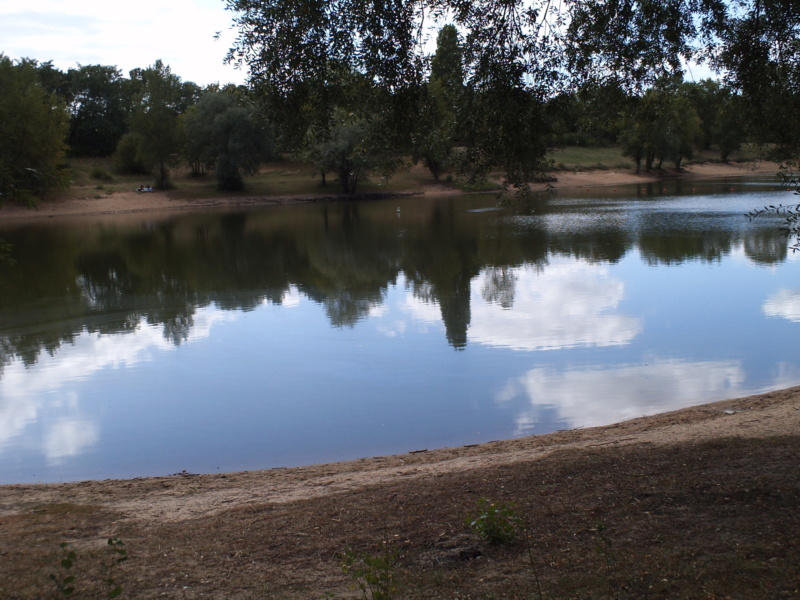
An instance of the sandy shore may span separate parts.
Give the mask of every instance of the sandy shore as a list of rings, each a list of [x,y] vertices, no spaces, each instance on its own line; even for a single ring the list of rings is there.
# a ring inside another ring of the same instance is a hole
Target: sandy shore
[[[144,212],[158,211],[162,212],[237,206],[256,206],[317,201],[331,196],[296,195],[257,197],[227,197],[223,196],[189,200],[177,198],[169,192],[139,193],[133,191],[95,198],[90,196],[44,202],[34,210],[18,205],[5,205],[0,210],[0,221],[15,221],[48,218],[99,215],[126,215]],[[778,164],[763,161],[756,163],[700,164],[692,165],[679,174],[670,171],[637,174],[628,170],[600,170],[577,172],[556,172],[557,181],[547,184],[557,189],[638,184],[677,178],[692,179],[726,177],[745,177],[757,175],[775,175],[778,171]],[[441,184],[430,184],[409,192],[424,195],[458,194],[460,190]],[[535,184],[534,189],[545,189],[545,184]]]
[[[232,507],[266,503],[279,504],[353,491],[365,487],[429,477],[541,460],[559,451],[628,446],[661,446],[698,443],[707,440],[730,437],[755,438],[798,434],[800,430],[800,387],[765,394],[718,402],[632,420],[604,427],[580,429],[470,446],[418,452],[388,457],[376,457],[338,463],[227,474],[193,475],[53,484],[28,484],[0,486],[0,518],[35,506],[66,502],[77,504],[99,504],[139,520],[177,521],[209,516]]]

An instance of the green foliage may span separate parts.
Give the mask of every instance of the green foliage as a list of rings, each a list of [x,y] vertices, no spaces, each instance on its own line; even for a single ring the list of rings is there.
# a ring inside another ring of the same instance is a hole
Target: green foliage
[[[463,59],[458,31],[451,25],[446,25],[440,31],[437,38],[437,49],[432,61],[430,80],[422,89],[419,99],[419,112],[412,137],[413,158],[414,162],[422,161],[437,181],[443,170],[452,166],[454,148],[457,144],[459,120],[458,115],[463,93]]]
[[[782,218],[784,224],[781,229],[793,242],[791,248],[794,253],[800,250],[800,197],[800,177],[798,173],[799,162],[782,165],[779,174],[788,191],[794,196],[798,203],[786,205],[782,204],[766,206],[754,209],[744,215],[750,220],[771,215],[776,215]]]
[[[65,151],[65,139],[67,128],[67,119],[64,107],[53,94],[47,92],[40,84],[35,66],[29,60],[16,63],[0,53],[0,203],[9,199],[33,205],[51,189],[68,187],[69,183],[68,172],[61,166]]]
[[[626,115],[620,139],[623,149],[623,155],[631,158],[636,162],[638,172],[644,159],[646,170],[651,170],[657,160],[659,169],[664,159],[674,162],[676,168],[680,168],[682,160],[693,156],[694,147],[701,135],[701,122],[696,112],[687,98],[677,93],[676,89],[667,82],[664,87],[652,88],[645,93],[631,112]]]
[[[68,140],[71,156],[110,156],[114,151],[121,137],[127,130],[127,112],[125,108],[125,86],[120,72],[116,67],[99,65],[81,65],[76,69],[70,69],[68,73],[69,89],[68,105],[70,114],[70,127]]]
[[[464,75],[462,43],[457,29],[451,23],[442,27],[437,36],[437,47],[431,63],[430,81],[438,81],[441,88],[447,99],[448,107],[453,111],[456,107],[464,86]]]
[[[380,151],[380,127],[375,123],[340,109],[334,111],[327,129],[315,128],[309,131],[306,143],[307,149],[305,157],[323,173],[333,171],[338,175],[344,194],[354,194],[359,183],[365,174],[381,164]]]
[[[139,148],[142,143],[140,134],[136,132],[128,132],[120,139],[115,152],[112,157],[112,165],[115,172],[119,174],[127,175],[148,174],[149,170],[140,157],[139,152]]]
[[[493,544],[509,544],[516,539],[522,527],[522,520],[515,510],[512,504],[496,503],[482,497],[478,502],[478,512],[476,516],[467,518],[469,525],[476,533],[480,537]]]
[[[80,564],[78,555],[68,543],[64,542],[60,544],[61,554],[57,571],[49,574],[49,579],[53,583],[57,598],[89,598],[84,594],[80,594],[77,586],[79,582],[79,571],[76,566]],[[108,556],[103,562],[102,566],[106,576],[102,581],[105,592],[105,598],[110,599],[119,597],[123,592],[123,587],[115,579],[116,568],[128,559],[127,552],[122,541],[117,538],[109,538],[107,542]]]
[[[195,174],[214,168],[219,190],[240,190],[243,186],[243,176],[255,174],[263,161],[271,157],[274,152],[273,136],[271,130],[253,108],[245,106],[233,93],[206,93],[195,106],[189,108],[182,118],[184,137],[184,152]]]
[[[495,167],[508,172],[508,183],[519,184],[541,169],[546,148],[542,141],[544,128],[535,107],[559,74],[555,64],[561,51],[538,35],[542,28],[543,11],[552,4],[544,1],[502,3],[480,0],[468,6],[424,0],[389,3],[365,3],[358,0],[339,0],[323,3],[287,0],[266,3],[259,0],[228,0],[228,7],[236,11],[239,36],[228,58],[248,64],[259,92],[285,123],[306,123],[305,132],[313,125],[322,130],[334,106],[373,121],[373,116],[360,109],[366,99],[374,113],[379,113],[382,136],[397,157],[410,148],[423,95],[419,92],[429,64],[419,26],[427,10],[452,16],[452,26],[443,31],[443,38],[455,39],[463,31],[464,46],[462,50],[465,87],[471,91],[471,101],[460,104],[462,118],[457,120],[460,130],[472,133],[461,141],[465,148],[459,155],[461,168],[478,179]],[[458,54],[441,52],[434,62],[434,79],[441,79],[445,89],[457,78]],[[359,73],[361,103],[356,107],[341,74]],[[313,123],[310,115],[321,118]]]
[[[63,542],[59,545],[62,551],[62,556],[59,562],[59,568],[56,573],[52,573],[48,576],[55,586],[58,593],[59,597],[71,597],[75,591],[74,585],[76,578],[72,571],[77,555],[68,543]]]
[[[166,189],[169,185],[169,167],[177,163],[182,141],[178,121],[179,110],[186,104],[183,95],[184,91],[179,77],[173,74],[168,66],[157,60],[155,64],[141,72],[141,91],[130,120],[130,130],[133,135],[127,143],[134,142],[136,150],[136,160],[149,169],[155,170],[156,176],[155,186],[160,189]]]
[[[113,181],[113,176],[105,169],[101,167],[93,167],[90,172],[90,177],[102,181]]]
[[[354,579],[365,600],[390,600],[397,597],[398,589],[395,579],[395,572],[397,561],[397,555],[385,547],[380,555],[358,554],[350,550],[344,554],[342,565],[343,571]]]

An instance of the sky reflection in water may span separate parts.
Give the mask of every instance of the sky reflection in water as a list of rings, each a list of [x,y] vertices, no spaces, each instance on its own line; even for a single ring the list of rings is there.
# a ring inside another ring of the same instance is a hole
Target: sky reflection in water
[[[30,227],[3,232],[19,249],[65,248],[62,263],[31,278],[2,272],[4,289],[16,291],[0,305],[0,325],[5,361],[0,382],[0,482],[48,481],[267,468],[472,443],[575,427],[585,427],[800,383],[794,340],[800,315],[798,264],[770,223],[747,225],[740,209],[763,201],[758,190],[746,196],[630,200],[556,201],[527,210],[482,211],[489,198],[282,208],[237,216],[218,213],[126,228],[109,222],[93,223],[91,231]],[[24,271],[44,258],[31,250],[18,267]]]

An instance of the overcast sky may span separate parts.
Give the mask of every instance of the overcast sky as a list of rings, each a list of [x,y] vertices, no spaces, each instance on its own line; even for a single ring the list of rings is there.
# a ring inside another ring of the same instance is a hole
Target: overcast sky
[[[246,72],[223,64],[223,59],[236,34],[231,28],[233,13],[225,10],[225,0],[137,0],[133,3],[103,0],[0,0],[0,52],[13,59],[34,58],[42,62],[50,60],[62,71],[77,65],[99,64],[117,66],[126,77],[132,68],[150,66],[159,58],[183,80],[203,85],[211,83],[244,83]],[[219,40],[213,39],[217,32],[222,33]]]

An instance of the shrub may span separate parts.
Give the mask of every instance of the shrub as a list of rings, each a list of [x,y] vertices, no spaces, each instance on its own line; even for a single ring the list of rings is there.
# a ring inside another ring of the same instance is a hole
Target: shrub
[[[478,501],[478,516],[468,518],[469,525],[476,532],[478,536],[493,544],[507,544],[513,542],[519,533],[522,525],[522,520],[516,512],[511,504],[496,503],[483,498]]]

